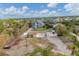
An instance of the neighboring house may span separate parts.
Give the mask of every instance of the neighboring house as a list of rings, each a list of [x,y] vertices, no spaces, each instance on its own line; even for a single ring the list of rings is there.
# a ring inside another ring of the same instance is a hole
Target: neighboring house
[[[35,36],[35,37],[40,38],[45,38],[46,37],[46,33],[37,33]]]
[[[57,35],[57,33],[53,30],[49,31],[47,31],[38,33],[33,37],[42,38],[52,37],[56,37]]]
[[[45,25],[43,21],[44,20],[38,20],[31,26],[34,28],[39,28],[44,26]]]

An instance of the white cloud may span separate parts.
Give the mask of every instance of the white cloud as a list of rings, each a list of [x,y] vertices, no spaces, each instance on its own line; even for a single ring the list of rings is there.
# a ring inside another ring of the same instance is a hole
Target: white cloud
[[[41,10],[40,13],[44,14],[42,13],[48,13],[50,11],[47,9],[43,9],[45,10]]]
[[[45,17],[52,16],[56,16],[60,15],[58,11],[53,10],[51,11],[48,9],[36,10],[28,10],[31,9],[26,6],[23,6],[19,8],[17,8],[13,6],[11,6],[11,7],[3,9],[0,9],[0,15],[4,15],[5,19],[7,17],[15,17],[15,19],[18,15],[18,19],[20,16],[20,18],[27,17]]]
[[[41,10],[31,10],[30,13],[29,13],[24,16],[28,17],[44,17],[48,16],[49,12],[48,9],[45,9]]]
[[[3,9],[0,9],[0,15],[10,15],[15,14],[17,9],[13,6],[11,6],[11,7]]]
[[[46,6],[50,8],[54,8],[59,4],[55,3],[50,3]]]
[[[54,13],[55,15],[56,11],[54,10],[50,13]]]
[[[62,11],[62,9],[58,9],[58,11]]]
[[[64,7],[65,11],[71,14],[72,15],[79,15],[79,4],[77,3],[68,3],[70,4],[66,4]]]
[[[23,6],[22,9],[23,10],[27,10],[30,9],[26,6]]]
[[[3,15],[3,11],[4,10],[0,9],[0,15]]]
[[[48,9],[44,9],[40,10],[30,10],[30,12],[25,14],[24,17],[48,17],[49,11]]]
[[[3,9],[0,9],[0,13],[3,15],[13,15],[20,14],[20,15],[24,13],[28,10],[30,9],[26,6],[20,7],[22,8],[17,8],[13,6],[11,6],[11,7]]]
[[[44,9],[42,10],[38,11],[40,10],[36,11],[30,11],[32,12],[28,15],[31,17],[47,17],[50,16],[48,17],[52,16],[50,17],[55,16],[60,16],[61,14],[57,11],[54,10],[50,11],[48,9]],[[27,16],[27,15],[26,14],[26,16]]]
[[[30,9],[26,6],[23,6],[22,8],[22,12],[25,12]]]
[[[16,8],[13,6],[9,7],[11,8],[7,8],[4,10],[4,14],[15,14],[17,9],[18,8]]]
[[[49,12],[49,16],[52,16],[50,17],[55,16],[60,16],[61,15],[58,11],[52,10],[53,11]]]

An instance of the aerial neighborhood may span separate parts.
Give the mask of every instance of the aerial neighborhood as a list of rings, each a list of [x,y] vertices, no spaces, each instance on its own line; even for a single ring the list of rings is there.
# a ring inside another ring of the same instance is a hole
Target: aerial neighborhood
[[[65,16],[61,17],[52,17],[36,18],[31,18],[27,19],[27,17],[25,20],[25,18],[17,20],[18,19],[3,19],[5,20],[1,19],[0,22],[0,41],[1,39],[0,48],[1,48],[0,51],[0,55],[32,55],[30,56],[35,55],[52,55],[50,56],[58,55],[56,56],[63,55],[79,55],[78,53],[79,49],[79,32],[78,34],[79,30],[78,28],[79,26],[79,22],[78,18],[79,18],[78,16],[72,17],[74,16],[70,16],[64,17]]]
[[[0,56],[79,56],[79,6],[78,2],[77,4],[73,3],[54,3],[56,4],[48,3],[0,3]]]

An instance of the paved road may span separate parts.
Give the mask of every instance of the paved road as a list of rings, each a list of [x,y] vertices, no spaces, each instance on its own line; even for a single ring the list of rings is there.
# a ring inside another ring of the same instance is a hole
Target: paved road
[[[60,52],[64,53],[68,55],[70,55],[70,50],[68,49],[66,44],[64,44],[57,36],[55,37],[49,37],[47,38],[51,43],[55,45],[57,49],[56,50]]]

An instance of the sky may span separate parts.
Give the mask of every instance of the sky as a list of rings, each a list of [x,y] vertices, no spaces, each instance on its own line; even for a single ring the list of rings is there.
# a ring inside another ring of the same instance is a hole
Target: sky
[[[61,16],[79,16],[79,4],[77,3],[0,3],[0,18],[28,18],[41,17],[48,17]]]

